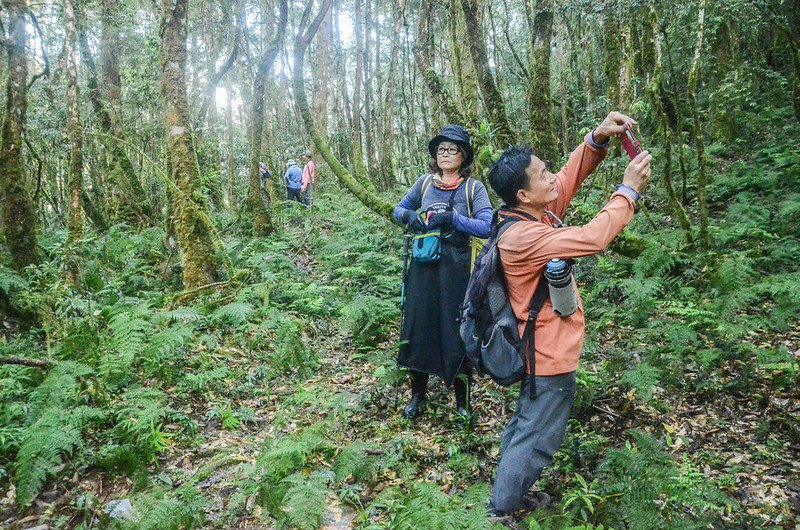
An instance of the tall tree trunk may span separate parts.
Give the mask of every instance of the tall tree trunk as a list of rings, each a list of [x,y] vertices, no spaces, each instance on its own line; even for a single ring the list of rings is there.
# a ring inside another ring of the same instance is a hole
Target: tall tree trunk
[[[312,102],[315,118],[319,132],[326,142],[328,138],[328,96],[330,77],[330,53],[332,29],[332,11],[329,11],[324,18],[316,37],[315,53],[314,86],[312,97]]]
[[[531,46],[529,71],[531,76],[528,86],[527,94],[528,112],[530,121],[531,141],[539,157],[544,160],[556,161],[558,153],[558,143],[553,118],[552,99],[550,85],[550,61],[552,38],[553,15],[551,0],[539,0],[536,4],[536,9],[534,15],[534,25],[531,29]]]
[[[458,101],[463,115],[471,126],[479,123],[478,106],[478,92],[477,75],[474,65],[471,60],[468,45],[469,38],[467,32],[463,11],[460,4],[460,0],[450,0],[448,5],[450,17],[450,33],[453,58],[451,62],[458,89]]]
[[[490,118],[492,126],[496,129],[495,139],[498,147],[503,148],[513,144],[515,136],[509,122],[503,100],[489,65],[485,38],[483,28],[479,21],[478,6],[477,0],[461,0],[467,30],[470,37],[470,52],[474,66],[478,76],[479,84],[485,107]]]
[[[655,60],[653,73],[648,88],[648,95],[660,119],[664,145],[664,169],[662,174],[670,205],[677,218],[680,225],[686,236],[687,242],[692,242],[692,237],[691,225],[686,212],[676,194],[672,180],[672,170],[671,151],[672,143],[669,119],[664,107],[664,98],[662,82],[663,64],[663,55],[662,38],[658,29],[658,20],[654,7],[651,11],[651,16],[654,33]]]
[[[216,65],[220,52],[221,44],[217,43],[214,12],[216,8],[205,0],[204,11],[205,24],[202,37],[205,51],[205,74],[208,85],[206,92],[206,99],[209,103],[206,114],[198,116],[198,122],[202,123],[206,119],[206,127],[201,127],[196,136],[198,144],[203,146],[202,151],[204,155],[201,159],[201,176],[208,194],[215,208],[218,209],[222,207],[222,188],[219,184],[221,179],[220,149],[217,126],[218,122],[218,117],[216,101],[216,89],[218,81],[215,82]],[[235,55],[238,51],[237,32],[232,48],[235,62]]]
[[[8,15],[9,24],[7,42],[8,65],[6,85],[6,111],[3,122],[2,133],[2,150],[0,154],[0,197],[2,197],[2,218],[6,241],[14,268],[20,272],[27,266],[41,261],[37,242],[35,216],[26,185],[26,177],[22,154],[23,132],[26,117],[27,71],[26,45],[27,41],[25,13],[27,9],[26,0],[5,0],[4,4]]]
[[[374,185],[370,179],[363,161],[361,117],[362,106],[361,101],[361,93],[364,75],[364,48],[365,32],[361,31],[364,26],[362,18],[362,0],[355,0],[354,23],[354,33],[356,41],[356,66],[352,107],[352,157],[354,172],[356,177],[365,189],[372,193],[376,191]]]
[[[688,98],[691,111],[694,129],[694,136],[698,166],[697,176],[698,182],[698,210],[700,225],[699,237],[702,250],[708,251],[710,240],[708,229],[708,207],[706,197],[707,180],[705,147],[703,133],[697,101],[697,88],[699,80],[701,59],[705,27],[705,14],[706,0],[699,0],[698,9],[698,26],[694,54],[688,80]]]
[[[229,209],[235,212],[238,206],[236,200],[235,171],[233,121],[233,100],[234,90],[233,86],[230,82],[226,88],[227,97],[226,114],[226,132],[227,150],[226,163],[227,185],[227,197]]]
[[[619,26],[613,12],[614,4],[610,4],[605,7],[608,11],[604,20],[603,49],[604,47],[604,66],[607,82],[606,92],[609,108],[606,110],[615,110],[619,108],[620,100],[620,85],[619,81],[621,57],[619,30]]]
[[[125,149],[125,136],[122,125],[121,90],[121,79],[119,65],[120,46],[119,11],[118,0],[103,0],[101,20],[102,22],[100,56],[101,78],[101,92],[104,106],[98,115],[101,131],[105,134],[111,134],[112,138],[106,138],[104,142],[111,158],[110,177],[116,192],[115,209],[115,218],[137,223],[141,226],[154,223],[154,212],[143,186]]]
[[[371,0],[365,0],[364,39],[364,120],[365,156],[367,164],[367,172],[371,181],[376,174],[374,129],[373,125],[374,119],[374,105],[372,67],[373,60],[377,61],[377,57],[373,57],[371,31],[373,23],[373,6]]]
[[[433,0],[421,0],[418,16],[418,20],[413,49],[416,63],[430,94],[437,103],[448,122],[458,124],[468,124],[465,116],[461,113],[448,89],[435,70],[431,56],[433,45],[432,39],[433,33],[430,22],[433,17]]]
[[[565,35],[559,46],[559,93],[562,136],[561,134],[562,143],[561,148],[563,149],[561,154],[565,156],[569,151],[571,142],[569,141],[567,111],[566,69],[566,59],[567,39]]]
[[[185,289],[194,290],[217,280],[215,251],[210,232],[210,227],[204,205],[196,201],[200,187],[196,154],[193,146],[185,76],[188,0],[162,0],[163,17],[161,31],[161,54],[162,82],[165,98],[165,119],[167,138],[168,165],[171,179],[176,187],[172,194],[177,240],[183,252],[183,281]]]
[[[279,7],[279,20],[269,45],[262,54],[254,80],[253,97],[253,104],[251,116],[249,170],[248,205],[252,214],[253,224],[253,233],[257,235],[267,235],[274,230],[268,205],[261,199],[259,165],[261,154],[262,138],[264,126],[264,111],[265,89],[271,70],[282,46],[288,14],[288,0],[280,0]],[[264,186],[268,187],[266,194],[269,202],[275,198],[276,194],[272,186],[272,181],[268,178]],[[277,173],[280,168],[274,168]]]
[[[66,248],[67,260],[69,264],[68,273],[73,281],[79,281],[80,270],[77,262],[83,237],[84,226],[84,218],[82,202],[83,182],[82,127],[80,113],[80,105],[77,68],[78,38],[77,29],[78,25],[77,14],[81,10],[77,0],[64,0],[66,78],[67,82],[67,132],[70,142],[70,153],[68,177],[68,190],[69,198],[68,203]]]
[[[380,164],[383,186],[388,189],[395,180],[395,173],[393,165],[393,154],[394,134],[393,123],[395,115],[395,95],[398,73],[396,72],[399,58],[400,44],[400,38],[402,30],[402,23],[405,12],[405,0],[399,0],[394,9],[394,32],[392,39],[390,62],[388,72],[385,103],[383,107],[383,136]]]
[[[297,110],[301,115],[307,131],[312,138],[317,150],[328,164],[341,183],[366,206],[384,218],[394,221],[392,215],[393,209],[392,205],[368,190],[357,181],[353,177],[332,153],[328,144],[323,139],[316,129],[305,92],[304,75],[304,58],[305,52],[320,24],[323,17],[332,4],[333,0],[324,0],[320,12],[311,23],[307,25],[314,1],[308,0],[300,26],[301,30],[295,40],[294,49],[293,88]],[[301,31],[307,26],[305,32]]]

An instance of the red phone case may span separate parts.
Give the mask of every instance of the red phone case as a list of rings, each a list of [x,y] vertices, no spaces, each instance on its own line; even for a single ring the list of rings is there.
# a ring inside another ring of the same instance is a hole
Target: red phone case
[[[641,145],[632,132],[630,125],[625,124],[625,133],[621,139],[621,143],[624,148],[632,161],[635,157],[644,150]]]

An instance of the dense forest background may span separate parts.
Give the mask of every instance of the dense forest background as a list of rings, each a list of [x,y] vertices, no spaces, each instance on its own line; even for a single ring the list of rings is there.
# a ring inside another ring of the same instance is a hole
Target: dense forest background
[[[0,202],[0,526],[12,528],[486,528],[485,509],[501,431],[515,403],[515,392],[481,380],[474,387],[475,426],[461,427],[445,389],[433,390],[431,410],[413,424],[397,413],[407,396],[405,376],[394,364],[398,336],[402,233],[389,219],[392,207],[427,166],[427,142],[445,122],[464,124],[476,142],[476,176],[483,179],[494,156],[509,144],[530,144],[555,168],[610,109],[627,113],[639,122],[638,136],[655,157],[655,173],[636,218],[607,253],[580,261],[577,274],[587,314],[587,341],[566,441],[540,485],[556,494],[556,505],[527,516],[524,528],[799,528],[800,505],[800,231],[800,5],[789,0],[670,1],[370,0],[78,0],[50,1],[2,0]],[[602,208],[628,161],[615,141],[606,160],[574,200],[567,222],[581,225]],[[312,209],[285,200],[282,172],[306,149],[313,151],[319,178]],[[274,175],[260,186],[258,162],[265,161]]]

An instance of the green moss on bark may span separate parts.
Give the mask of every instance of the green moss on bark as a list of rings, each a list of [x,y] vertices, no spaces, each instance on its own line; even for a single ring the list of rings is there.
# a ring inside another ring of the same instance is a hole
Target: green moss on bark
[[[163,0],[164,18],[162,29],[162,47],[161,51],[162,79],[166,105],[165,116],[170,177],[179,190],[173,196],[173,206],[178,243],[182,250],[184,267],[183,278],[185,289],[192,290],[217,281],[217,262],[209,228],[202,217],[205,213],[201,194],[197,162],[192,140],[185,77],[186,47],[186,29],[188,0]]]
[[[0,154],[0,193],[2,197],[2,218],[6,241],[14,268],[20,271],[29,265],[39,263],[40,257],[37,242],[35,216],[26,185],[26,176],[22,158],[23,129],[26,117],[27,71],[26,54],[25,50],[27,42],[25,12],[27,8],[25,0],[6,0],[5,6],[9,22],[7,43],[8,69],[6,87],[6,110],[2,131],[2,150]]]

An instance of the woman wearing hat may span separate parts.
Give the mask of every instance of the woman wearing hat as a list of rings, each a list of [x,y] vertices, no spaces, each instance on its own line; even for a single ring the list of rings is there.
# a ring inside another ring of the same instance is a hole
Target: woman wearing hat
[[[459,334],[458,315],[470,274],[470,236],[486,238],[491,228],[492,208],[484,184],[470,176],[474,156],[468,132],[462,126],[450,124],[444,127],[438,136],[430,140],[428,147],[431,158],[429,172],[419,178],[395,208],[393,215],[413,232],[422,232],[436,228],[441,229],[441,257],[438,261],[422,263],[412,260],[406,284],[406,312],[401,335],[402,344],[398,357],[398,364],[410,369],[412,394],[411,401],[402,409],[406,417],[415,417],[425,397],[429,375],[439,376],[447,386],[455,385],[457,411],[467,421],[471,420],[469,401],[469,377],[471,372]]]

